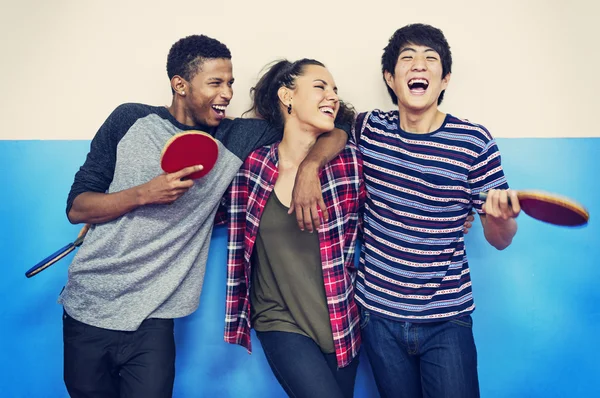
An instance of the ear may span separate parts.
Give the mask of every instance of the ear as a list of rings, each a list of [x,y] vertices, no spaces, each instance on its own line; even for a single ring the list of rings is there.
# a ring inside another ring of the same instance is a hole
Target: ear
[[[179,75],[175,75],[171,80],[171,86],[176,95],[185,96],[187,91],[188,91],[188,85],[187,81],[180,76]]]
[[[384,79],[389,88],[393,90],[394,89],[393,86],[394,77],[389,71],[385,71],[384,74]]]
[[[283,86],[279,88],[277,93],[280,101],[286,108],[292,101],[292,91],[288,88],[284,86]]]
[[[442,80],[442,90],[445,90],[447,87],[449,83],[451,77],[451,73],[448,73]]]

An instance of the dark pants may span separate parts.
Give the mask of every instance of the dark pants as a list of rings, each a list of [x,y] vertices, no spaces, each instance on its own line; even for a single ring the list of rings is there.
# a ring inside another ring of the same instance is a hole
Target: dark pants
[[[175,372],[175,356],[174,323],[172,319],[147,319],[135,332],[116,331],[98,328],[80,322],[63,313],[64,364],[64,381],[70,396],[76,398],[107,398],[111,397],[134,398],[171,398]]]
[[[472,318],[467,316],[448,321],[428,323],[411,323],[387,319],[363,309],[361,313],[361,320],[363,343],[366,349],[380,395],[384,398],[388,397],[401,398],[479,398],[479,388],[477,370],[477,355],[472,330]]]
[[[296,398],[352,398],[358,364],[358,356],[346,367],[338,369],[335,354],[324,354],[313,340],[305,336],[296,333],[280,332],[257,332],[260,341],[271,369],[288,396]]]

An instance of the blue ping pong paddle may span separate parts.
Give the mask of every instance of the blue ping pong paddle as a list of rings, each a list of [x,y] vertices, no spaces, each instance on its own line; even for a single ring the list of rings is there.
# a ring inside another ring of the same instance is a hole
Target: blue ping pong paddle
[[[34,276],[52,265],[60,260],[65,257],[83,243],[86,234],[90,227],[90,224],[86,224],[81,230],[77,238],[74,242],[68,244],[44,259],[35,265],[26,272],[25,275],[28,279]]]

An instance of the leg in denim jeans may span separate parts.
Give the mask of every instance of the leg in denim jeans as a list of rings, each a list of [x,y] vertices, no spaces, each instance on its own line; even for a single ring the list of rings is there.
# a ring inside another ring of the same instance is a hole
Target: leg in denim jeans
[[[405,330],[402,322],[394,321],[374,315],[367,310],[361,310],[361,317],[363,344],[366,349],[378,390],[382,398],[417,398],[422,396],[422,392],[418,358],[415,351],[415,336],[408,336],[409,345],[405,344]]]
[[[304,398],[353,398],[354,386],[358,363],[358,357],[353,360],[351,364],[338,370],[334,354],[324,354],[313,340],[300,334],[274,331],[275,332],[257,332],[260,341],[272,371],[289,397]]]
[[[450,321],[417,324],[387,319],[362,310],[363,339],[381,397],[432,398],[479,398],[476,351],[472,331],[472,317],[467,316]]]
[[[422,338],[422,344],[420,348],[421,364],[421,376],[425,398],[479,398],[479,387],[477,369],[477,355],[472,330],[472,320],[469,315],[449,321],[429,324],[420,324],[418,328],[423,329]]]

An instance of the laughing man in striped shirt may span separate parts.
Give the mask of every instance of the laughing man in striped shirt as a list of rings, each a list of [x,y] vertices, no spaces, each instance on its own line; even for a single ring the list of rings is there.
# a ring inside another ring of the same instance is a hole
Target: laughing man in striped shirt
[[[480,216],[486,240],[499,250],[508,247],[517,230],[516,217],[521,209],[516,195],[508,189],[495,140],[483,126],[443,113],[438,109],[451,76],[451,52],[445,37],[439,29],[427,25],[415,24],[402,27],[391,37],[382,57],[382,73],[389,93],[398,110],[387,112],[376,110],[359,114],[353,131],[364,160],[364,175],[367,191],[364,219],[364,240],[356,286],[356,299],[361,307],[363,337],[380,394],[384,397],[479,397],[476,350],[473,338],[471,313],[474,309],[469,269],[464,244],[463,223],[473,207]],[[489,191],[485,204],[478,199],[479,192]]]

